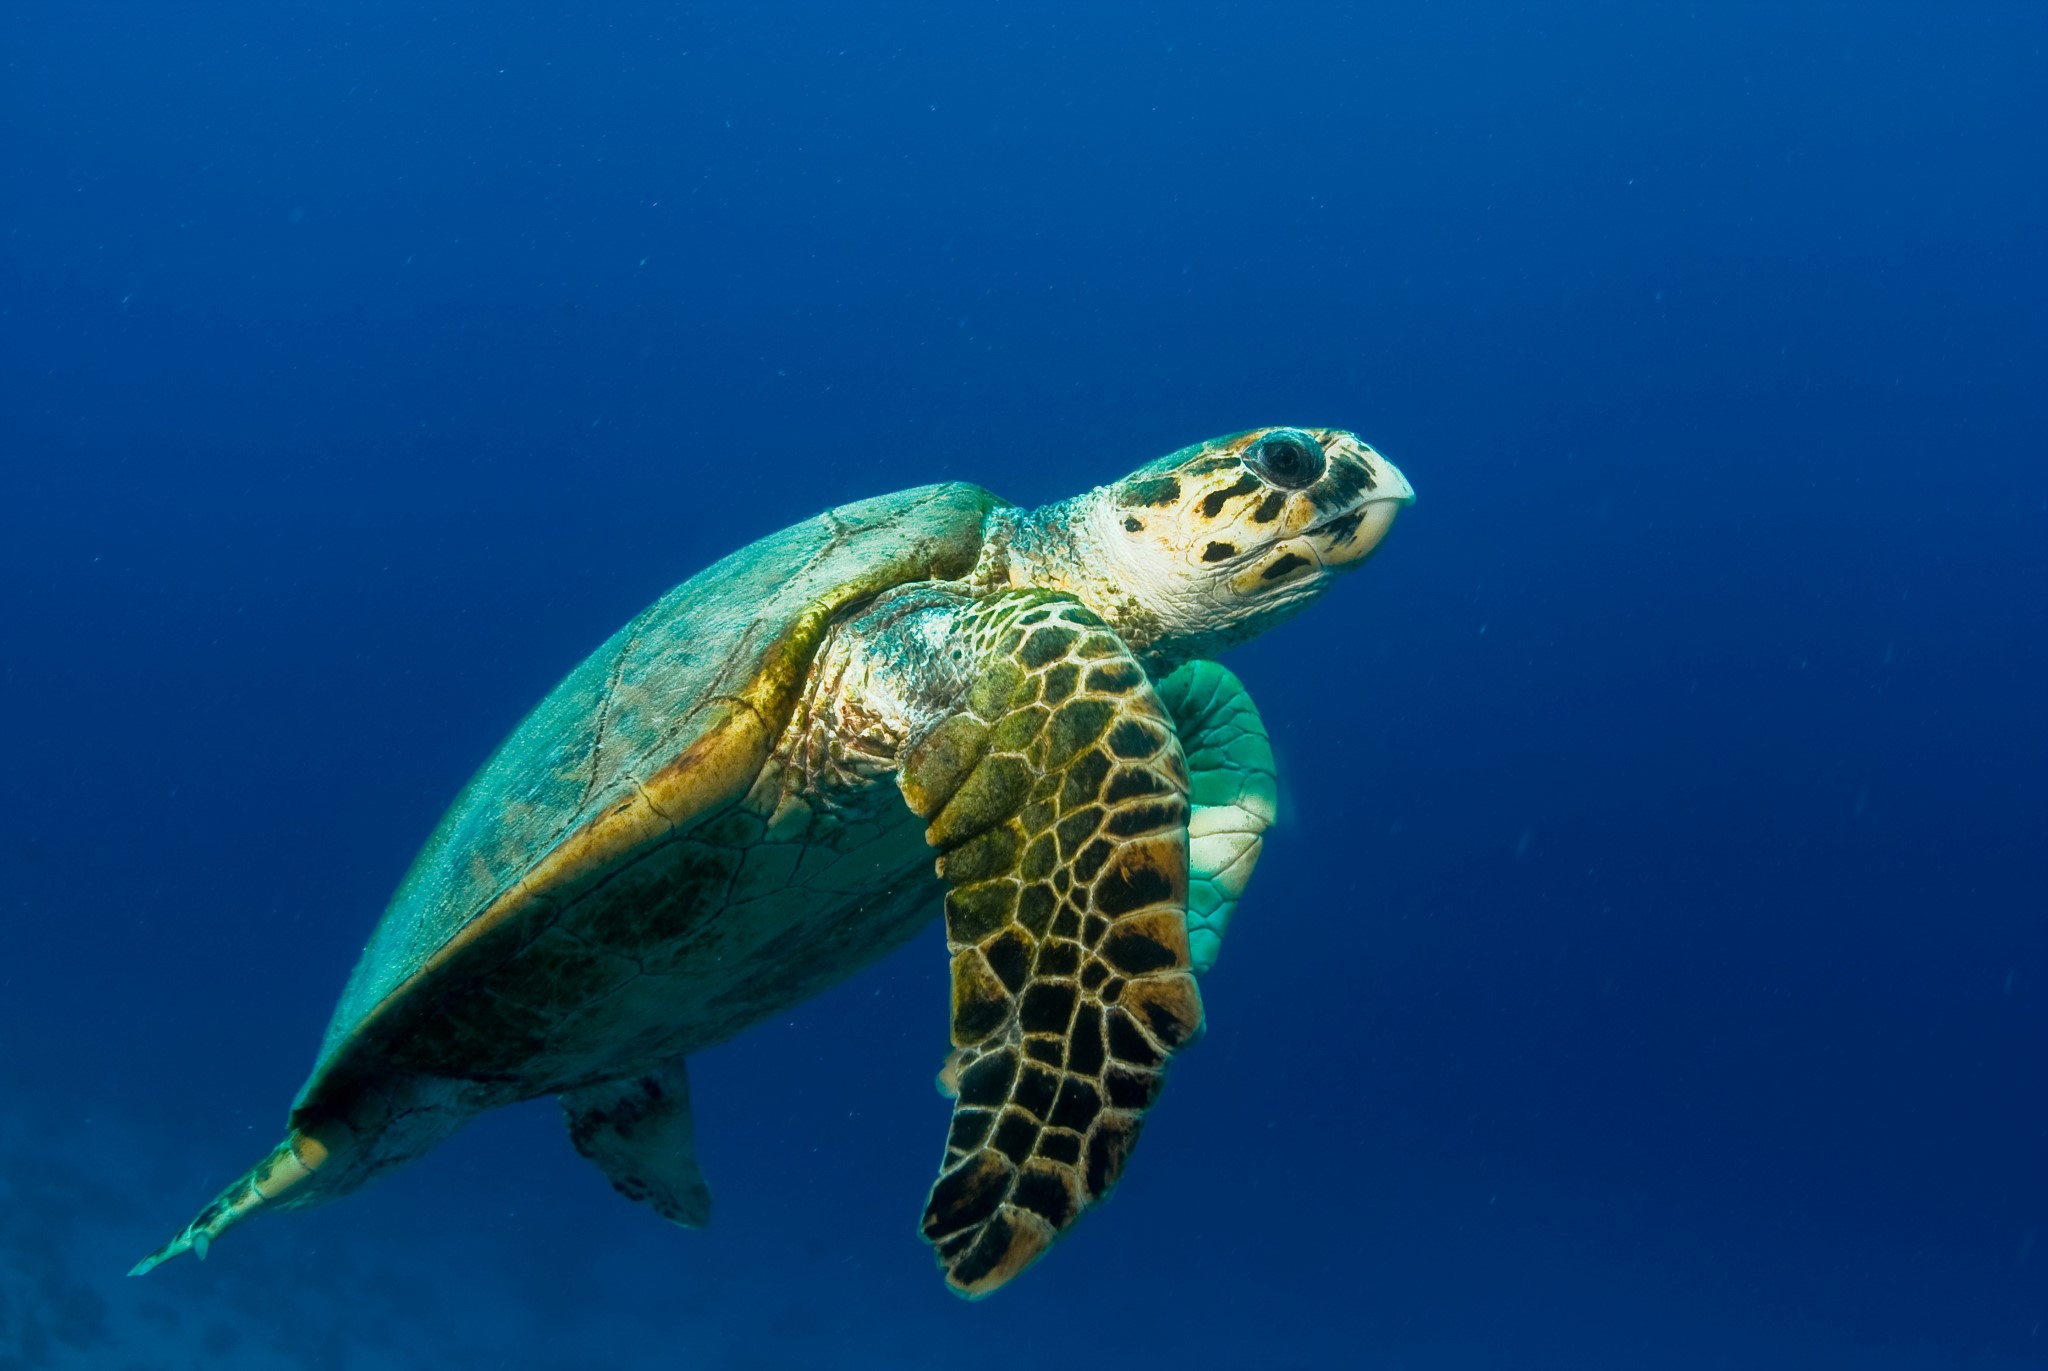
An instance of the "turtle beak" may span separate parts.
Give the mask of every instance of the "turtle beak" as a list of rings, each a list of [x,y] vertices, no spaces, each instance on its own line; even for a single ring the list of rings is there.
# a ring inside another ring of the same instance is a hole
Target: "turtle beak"
[[[1414,489],[1405,476],[1389,461],[1369,449],[1357,455],[1371,473],[1372,487],[1366,499],[1351,512],[1305,534],[1325,569],[1339,569],[1360,563],[1383,541],[1400,510],[1415,501]]]

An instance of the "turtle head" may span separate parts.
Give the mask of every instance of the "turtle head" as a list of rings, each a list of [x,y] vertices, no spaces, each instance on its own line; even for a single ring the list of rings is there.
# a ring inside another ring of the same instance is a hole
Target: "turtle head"
[[[1109,486],[1021,517],[1011,581],[1051,585],[1075,593],[1148,657],[1170,661],[1212,655],[1297,613],[1376,548],[1414,492],[1400,471],[1356,435],[1339,429],[1260,428],[1182,449]]]

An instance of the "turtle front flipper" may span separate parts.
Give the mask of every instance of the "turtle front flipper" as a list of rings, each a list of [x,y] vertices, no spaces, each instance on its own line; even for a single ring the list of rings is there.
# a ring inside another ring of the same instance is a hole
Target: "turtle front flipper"
[[[1168,1056],[1198,1031],[1202,1017],[1187,944],[1188,775],[1170,717],[1130,649],[1091,612],[1065,597],[1027,591],[999,596],[964,614],[956,641],[972,641],[975,678],[963,707],[910,747],[900,781],[940,857],[953,988],[951,1085],[958,1091],[942,1172],[931,1193],[922,1225],[955,1291],[974,1298],[992,1292],[1031,1263],[1118,1179],[1161,1084]]]
[[[712,1197],[696,1158],[693,1121],[684,1059],[678,1058],[662,1069],[639,1078],[605,1083],[568,1092],[558,1097],[568,1117],[571,1141],[578,1151],[599,1166],[619,1194],[648,1205],[664,1218],[687,1228],[702,1228],[709,1223]]]
[[[1190,780],[1190,866],[1188,922],[1193,969],[1200,976],[1213,968],[1223,935],[1261,855],[1264,831],[1277,819],[1277,770],[1269,737],[1255,704],[1236,675],[1214,661],[1198,660],[1180,667],[1159,683],[1159,694],[1173,718],[1186,757]]]

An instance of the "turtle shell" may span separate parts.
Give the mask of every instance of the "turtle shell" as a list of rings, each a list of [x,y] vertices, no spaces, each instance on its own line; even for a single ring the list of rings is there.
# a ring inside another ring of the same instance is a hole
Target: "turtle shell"
[[[468,784],[419,854],[376,928],[342,995],[298,1104],[302,1108],[336,1080],[376,1071],[383,1043],[434,1002],[437,989],[529,942],[546,912],[702,814],[746,792],[787,721],[823,632],[841,611],[901,583],[964,577],[979,555],[984,516],[1004,502],[977,486],[955,483],[929,486],[847,505],[752,543],[676,587],[611,637],[532,710]]]

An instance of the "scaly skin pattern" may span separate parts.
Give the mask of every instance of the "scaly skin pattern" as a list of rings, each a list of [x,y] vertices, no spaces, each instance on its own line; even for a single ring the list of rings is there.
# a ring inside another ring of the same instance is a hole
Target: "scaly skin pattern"
[[[900,946],[943,906],[953,967],[954,1123],[923,1225],[955,1290],[981,1296],[1020,1272],[1117,1181],[1171,1056],[1203,1023],[1193,973],[1209,964],[1272,818],[1271,756],[1257,713],[1232,676],[1201,659],[1297,612],[1371,552],[1412,492],[1398,471],[1351,433],[1268,428],[1192,446],[1071,501],[1023,512],[970,485],[933,486],[846,506],[753,543],[672,591],[622,629],[532,712],[450,808],[372,936],[278,1146],[136,1270],[208,1245],[225,1227],[263,1208],[299,1208],[340,1195],[431,1148],[480,1110],[545,1093],[562,1094],[575,1144],[625,1193],[679,1223],[702,1223],[710,1197],[695,1166],[683,1057],[805,999]]]
[[[945,913],[953,986],[951,1081],[958,1094],[942,1173],[929,1199],[922,1227],[956,1291],[979,1297],[1012,1278],[1115,1184],[1137,1140],[1144,1112],[1158,1095],[1167,1060],[1202,1024],[1186,928],[1188,777],[1172,722],[1131,650],[1096,615],[1066,596],[1035,590],[1003,594],[974,606],[960,625],[981,670],[961,709],[905,756],[902,788],[913,807],[931,818],[928,834],[949,887]]]

